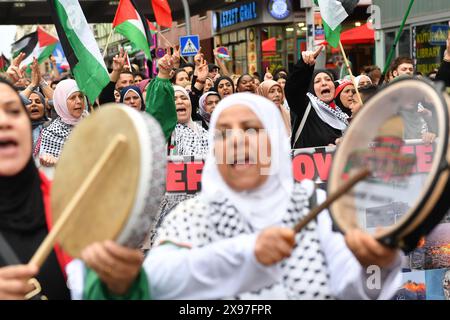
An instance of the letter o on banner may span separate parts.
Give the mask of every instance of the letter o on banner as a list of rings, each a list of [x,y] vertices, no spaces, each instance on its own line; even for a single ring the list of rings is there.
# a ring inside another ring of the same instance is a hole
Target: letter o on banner
[[[293,168],[294,172],[293,172],[295,180],[299,182],[305,179],[313,180],[315,173],[315,167],[314,162],[311,156],[307,154],[300,154],[296,156],[295,156],[293,160]]]

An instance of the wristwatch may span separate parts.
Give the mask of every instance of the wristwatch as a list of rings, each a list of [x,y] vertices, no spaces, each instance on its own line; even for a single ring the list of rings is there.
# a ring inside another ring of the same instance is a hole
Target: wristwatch
[[[42,79],[39,84],[41,87],[47,87],[48,86],[48,82],[44,79]]]

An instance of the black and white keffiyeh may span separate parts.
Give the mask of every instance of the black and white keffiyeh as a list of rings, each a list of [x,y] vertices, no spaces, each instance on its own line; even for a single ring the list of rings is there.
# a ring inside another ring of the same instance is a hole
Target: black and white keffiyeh
[[[174,155],[187,156],[205,156],[208,152],[208,132],[200,125],[192,121],[188,124],[182,124],[178,123],[175,128],[174,132],[175,148],[176,150]]]
[[[348,119],[348,115],[346,114],[337,106],[334,109],[314,95],[308,92],[307,95],[310,100],[311,106],[313,107],[320,119],[332,127],[339,130],[345,130],[349,124]]]
[[[62,149],[64,145],[74,126],[63,122],[59,116],[47,127],[42,130],[41,137],[41,141],[39,155],[49,154],[57,158],[59,158]]]
[[[155,244],[168,241],[193,247],[202,247],[214,242],[244,234],[250,234],[255,232],[252,225],[227,198],[208,205],[201,195],[183,202],[166,216],[157,232]],[[316,221],[313,221],[296,236],[296,245],[292,253],[291,257],[280,263],[282,280],[275,284],[257,291],[240,294],[232,299],[333,299],[328,283],[329,275],[324,255],[321,249],[318,230]],[[289,202],[288,208],[279,226],[291,228],[307,214],[310,200],[306,189],[297,183]]]

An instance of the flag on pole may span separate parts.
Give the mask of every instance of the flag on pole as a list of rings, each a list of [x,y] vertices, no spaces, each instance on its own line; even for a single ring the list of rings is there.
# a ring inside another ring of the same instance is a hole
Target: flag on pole
[[[152,35],[154,35],[158,33],[158,31],[156,23],[153,23],[148,20],[147,21],[149,28],[150,31]]]
[[[110,81],[109,75],[105,64],[94,36],[88,24],[78,1],[68,0],[48,0],[50,10],[62,47],[71,69],[79,88],[88,98],[92,102],[96,99],[103,89]]]
[[[0,56],[0,72],[5,72],[8,68],[10,64],[8,59],[5,57],[3,53]]]
[[[47,32],[39,26],[38,26],[35,32],[26,35],[12,44],[13,57],[17,56],[21,52],[25,53],[25,57],[21,64],[22,65],[29,65],[33,62],[33,58],[37,58],[39,63],[41,63],[47,59],[52,53],[58,43],[58,39]]]
[[[113,23],[113,27],[116,32],[122,35],[129,40],[136,48],[141,50],[144,52],[147,59],[151,60],[151,54],[150,47],[152,42],[151,33],[148,22],[148,20],[139,13],[133,0],[120,0]]]
[[[171,9],[169,5],[167,0],[151,0],[152,6],[157,24],[160,26],[170,28],[172,27],[172,21],[173,23]]]
[[[339,46],[340,36],[342,29],[341,23],[350,15],[358,4],[359,0],[314,0],[314,3],[319,6],[324,28],[326,41],[333,47],[335,48]]]

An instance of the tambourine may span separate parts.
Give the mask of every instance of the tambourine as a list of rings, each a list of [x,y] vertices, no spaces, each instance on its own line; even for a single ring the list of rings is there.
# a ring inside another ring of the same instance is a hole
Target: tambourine
[[[79,124],[73,131],[65,145],[56,168],[52,187],[51,202],[54,227],[31,261],[37,265],[41,265],[55,241],[59,243],[66,252],[73,257],[79,257],[81,250],[91,243],[111,239],[122,245],[135,248],[142,244],[156,219],[160,203],[164,195],[166,170],[165,141],[159,123],[148,114],[139,112],[125,105],[109,104],[103,106]]]
[[[398,247],[407,252],[415,248],[421,237],[427,234],[439,223],[450,207],[450,192],[449,169],[450,156],[449,139],[449,112],[450,100],[447,94],[441,92],[431,83],[425,80],[403,79],[394,82],[382,90],[367,103],[353,120],[335,154],[328,182],[328,192],[333,193],[356,172],[364,168],[369,170],[370,174],[354,186],[352,190],[334,202],[329,209],[335,226],[344,233],[356,227],[371,234],[382,243],[392,247]],[[434,142],[422,142],[422,136],[426,131],[436,134]],[[416,145],[408,145],[408,139],[416,139]]]

